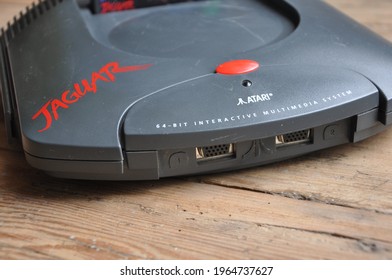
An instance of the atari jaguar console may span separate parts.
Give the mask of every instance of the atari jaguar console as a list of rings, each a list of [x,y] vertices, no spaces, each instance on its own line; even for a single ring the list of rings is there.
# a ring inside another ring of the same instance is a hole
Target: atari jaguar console
[[[231,170],[270,163],[341,144],[360,141],[385,129],[392,121],[392,45],[321,1],[313,0],[258,0],[192,1],[135,8],[136,1],[100,1],[94,9],[89,1],[60,0],[46,0],[31,6],[1,33],[0,82],[7,132],[10,139],[21,140],[27,161],[33,166],[57,177],[111,180],[139,180]]]

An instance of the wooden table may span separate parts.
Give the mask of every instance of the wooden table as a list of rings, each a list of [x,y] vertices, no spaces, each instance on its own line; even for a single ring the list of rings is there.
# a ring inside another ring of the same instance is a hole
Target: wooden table
[[[2,121],[0,127],[0,258],[5,259],[279,259],[392,259],[392,129],[372,138],[357,144],[343,146],[314,153],[300,158],[269,166],[222,174],[144,182],[92,182],[63,180],[52,178],[32,168],[26,163],[23,153],[8,146]],[[392,1],[388,0],[327,0],[333,5],[392,41]],[[0,26],[4,24],[30,0],[0,0]]]

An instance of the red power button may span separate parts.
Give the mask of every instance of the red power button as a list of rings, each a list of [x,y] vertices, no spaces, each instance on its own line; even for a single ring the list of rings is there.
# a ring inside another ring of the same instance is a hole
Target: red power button
[[[220,65],[216,68],[216,73],[226,75],[237,75],[249,73],[257,70],[260,66],[258,62],[251,60],[232,60],[234,61],[229,61],[224,63]]]

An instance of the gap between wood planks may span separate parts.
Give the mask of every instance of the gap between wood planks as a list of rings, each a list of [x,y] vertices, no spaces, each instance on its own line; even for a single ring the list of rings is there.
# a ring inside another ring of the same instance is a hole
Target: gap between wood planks
[[[196,178],[198,177],[194,177],[187,179],[183,180],[204,184],[217,186],[254,192],[260,193],[268,195],[274,195],[283,197],[291,199],[307,201],[316,202],[324,204],[342,207],[353,209],[364,210],[377,213],[388,215],[392,215],[392,213],[382,211],[375,209],[370,209],[361,207],[357,207],[349,205],[343,203],[339,203],[329,200],[325,200],[317,198],[295,191],[277,192],[264,190],[252,189],[237,185],[228,183],[221,183],[215,180],[204,177]]]

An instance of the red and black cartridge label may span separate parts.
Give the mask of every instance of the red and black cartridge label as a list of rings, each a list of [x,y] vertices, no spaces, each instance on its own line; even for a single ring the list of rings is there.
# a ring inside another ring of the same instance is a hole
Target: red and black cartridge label
[[[95,7],[95,13],[106,13],[120,11],[142,8],[168,4],[184,2],[197,1],[203,1],[201,0],[96,0]]]

